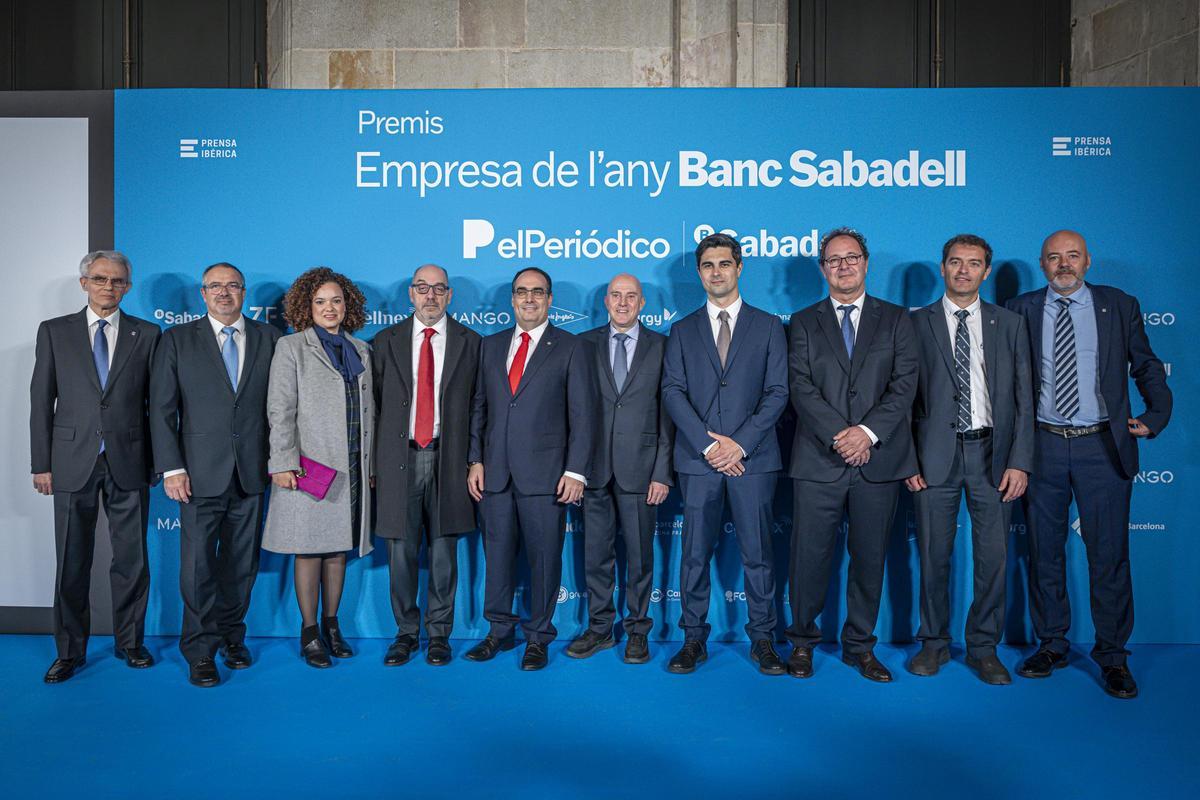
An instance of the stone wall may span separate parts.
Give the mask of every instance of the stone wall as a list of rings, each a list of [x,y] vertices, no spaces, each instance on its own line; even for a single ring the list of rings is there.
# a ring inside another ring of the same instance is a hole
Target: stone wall
[[[1072,0],[1072,84],[1086,86],[1196,86],[1200,77],[1200,0]]]
[[[269,85],[276,88],[383,88],[767,86],[786,85],[787,0],[269,0],[268,7]]]

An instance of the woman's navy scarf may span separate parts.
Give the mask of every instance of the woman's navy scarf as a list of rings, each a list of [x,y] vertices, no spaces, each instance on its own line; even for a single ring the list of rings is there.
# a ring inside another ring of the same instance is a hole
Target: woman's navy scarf
[[[320,326],[314,325],[313,329],[334,366],[342,375],[343,379],[348,383],[353,384],[358,376],[364,371],[364,366],[353,344],[345,338],[344,333],[332,334]]]

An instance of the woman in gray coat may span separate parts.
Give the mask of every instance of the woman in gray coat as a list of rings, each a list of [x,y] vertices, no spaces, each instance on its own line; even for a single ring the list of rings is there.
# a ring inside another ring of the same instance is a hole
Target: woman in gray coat
[[[292,284],[284,299],[284,318],[297,332],[279,339],[271,366],[267,408],[270,431],[270,461],[273,485],[262,548],[277,553],[294,554],[294,585],[302,617],[301,654],[311,667],[331,667],[330,654],[342,659],[353,655],[338,626],[337,616],[345,575],[347,552],[370,553],[370,491],[374,476],[374,415],[372,374],[368,345],[348,334],[365,324],[364,295],[348,278],[322,266],[305,272]],[[337,471],[323,500],[297,489],[301,455]],[[317,624],[318,599],[323,607],[320,629]]]

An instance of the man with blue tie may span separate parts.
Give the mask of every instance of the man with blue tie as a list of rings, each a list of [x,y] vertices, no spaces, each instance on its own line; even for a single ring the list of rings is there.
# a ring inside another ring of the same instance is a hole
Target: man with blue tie
[[[706,642],[711,626],[706,622],[710,599],[710,561],[721,533],[725,508],[729,509],[743,563],[751,657],[763,674],[782,675],[786,669],[775,649],[775,583],[771,535],[773,495],[782,464],[775,425],[787,405],[787,356],[784,329],[777,317],[743,302],[738,285],[743,269],[741,245],[732,237],[717,233],[702,239],[695,251],[698,275],[708,297],[704,306],[674,324],[668,338],[663,366],[662,401],[677,429],[673,455],[684,506],[680,584],[684,644],[668,663],[669,672],[689,674],[707,657]]]
[[[150,418],[156,469],[163,474],[166,495],[180,504],[180,587],[184,608],[179,647],[189,665],[189,682],[200,687],[213,687],[221,681],[213,656],[220,650],[226,667],[237,670],[251,666],[251,655],[245,644],[245,619],[257,573],[263,523],[263,497],[267,486],[268,432],[266,404],[270,365],[280,332],[276,328],[247,319],[242,313],[246,289],[243,273],[232,264],[221,262],[208,267],[201,276],[201,295],[208,311],[204,317],[166,330],[156,353],[150,387]]]
[[[42,322],[37,334],[35,363],[30,392],[31,469],[35,491],[53,496],[57,565],[53,618],[58,655],[43,678],[49,684],[70,679],[85,662],[90,626],[89,589],[97,520],[101,502],[107,518],[112,548],[110,576],[116,653],[132,668],[147,668],[154,660],[142,641],[150,578],[146,554],[148,491],[152,476],[146,406],[150,364],[160,334],[156,324],[119,311],[120,302],[131,286],[131,264],[119,251],[94,251],[80,261],[80,285],[89,301],[80,312]]]
[[[1079,511],[1079,530],[1087,550],[1092,615],[1096,641],[1091,653],[1101,670],[1105,692],[1122,700],[1137,697],[1137,685],[1127,666],[1127,643],[1133,627],[1133,604],[1129,557],[1129,508],[1133,480],[1138,472],[1138,439],[1156,437],[1169,421],[1173,402],[1163,365],[1150,347],[1138,301],[1116,288],[1083,281],[1092,261],[1083,236],[1063,229],[1045,238],[1039,262],[1050,285],[1014,298],[1007,306],[1022,315],[1028,323],[1037,424],[1035,461],[1025,503],[1029,539],[1032,618],[1041,647],[1017,669],[1023,677],[1042,678],[1067,664],[1070,612],[1066,581],[1065,552],[1072,496]],[[1137,419],[1131,414],[1128,379],[1132,378],[1147,408]]]

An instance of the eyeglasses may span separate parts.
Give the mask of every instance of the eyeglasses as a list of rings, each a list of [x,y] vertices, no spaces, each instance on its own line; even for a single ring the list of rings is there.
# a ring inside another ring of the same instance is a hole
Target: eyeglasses
[[[239,292],[244,290],[244,285],[236,282],[214,282],[206,284],[202,284],[202,288],[211,292],[219,292],[223,290],[228,290],[231,292]]]
[[[825,265],[833,269],[839,268],[843,262],[850,267],[856,267],[864,258],[862,254],[851,254],[846,256],[836,256],[825,258],[824,261]]]
[[[548,294],[546,288],[538,287],[530,289],[521,287],[513,290],[513,295],[520,300],[524,300],[531,297],[536,300],[541,300],[546,298]]]
[[[416,283],[411,286],[416,293],[423,296],[428,294],[432,290],[435,296],[440,297],[445,296],[449,291],[449,286],[440,283],[436,284]]]
[[[121,278],[111,278],[104,276],[86,276],[86,279],[91,282],[94,287],[101,288],[110,287],[115,290],[119,291],[129,287],[129,281]]]

